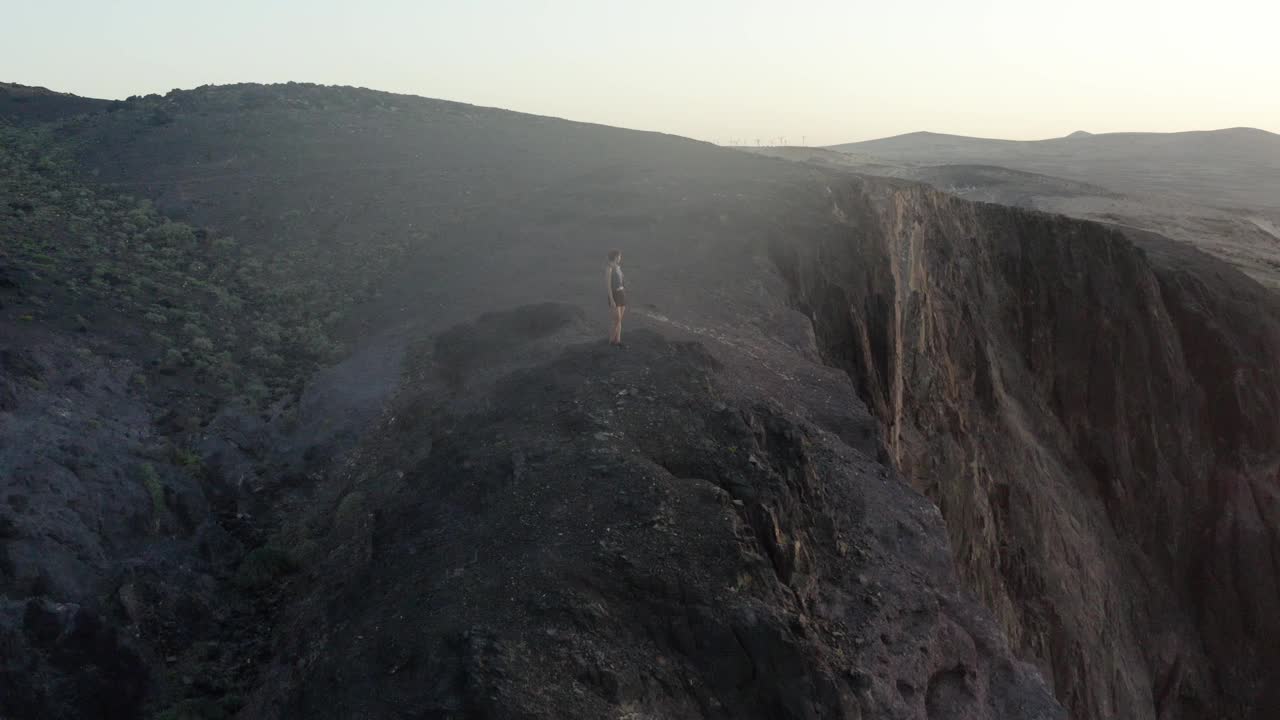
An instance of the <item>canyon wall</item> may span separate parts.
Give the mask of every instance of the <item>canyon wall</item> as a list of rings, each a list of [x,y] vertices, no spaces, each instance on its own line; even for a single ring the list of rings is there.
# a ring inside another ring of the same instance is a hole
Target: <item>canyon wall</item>
[[[1280,313],[1274,295],[1218,260],[1160,238],[1039,213],[964,201],[918,186],[850,182],[828,189],[836,225],[801,237],[781,232],[773,244],[773,258],[793,289],[795,303],[811,318],[826,357],[849,372],[865,401],[882,420],[885,443],[896,467],[943,510],[961,573],[999,618],[1014,645],[1039,662],[1061,700],[1079,718],[1274,717],[1280,702],[1274,682],[1280,626],[1276,530],[1280,523]]]

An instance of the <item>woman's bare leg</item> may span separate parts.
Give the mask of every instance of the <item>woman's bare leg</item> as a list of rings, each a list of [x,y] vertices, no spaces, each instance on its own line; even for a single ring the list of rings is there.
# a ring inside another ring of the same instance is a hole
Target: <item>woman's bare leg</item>
[[[623,318],[627,309],[624,305],[617,308],[617,315],[615,335],[615,342],[621,344]]]

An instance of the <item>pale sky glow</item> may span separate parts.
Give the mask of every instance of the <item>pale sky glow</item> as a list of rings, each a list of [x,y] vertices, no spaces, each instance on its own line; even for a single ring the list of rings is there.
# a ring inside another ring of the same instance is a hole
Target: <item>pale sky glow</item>
[[[610,0],[474,1],[190,0],[4,0],[0,79],[95,97],[116,98],[212,83],[301,81],[361,86],[720,141],[836,143],[922,130],[1021,139],[1061,136],[1073,131],[1167,131],[1249,126],[1280,132],[1280,3],[1273,0],[1055,0],[917,0],[913,2],[834,0],[783,3],[719,0],[616,2]]]

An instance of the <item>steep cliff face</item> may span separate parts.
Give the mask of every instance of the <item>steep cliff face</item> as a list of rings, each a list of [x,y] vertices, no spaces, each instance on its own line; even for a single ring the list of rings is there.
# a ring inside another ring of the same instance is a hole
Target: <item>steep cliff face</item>
[[[1040,661],[1059,698],[1080,718],[1274,717],[1280,704],[1272,679],[1280,656],[1276,553],[1280,488],[1280,312],[1274,296],[1226,265],[1166,240],[1058,217],[962,201],[921,187],[872,187],[855,182],[830,192],[841,230],[774,242],[774,256],[831,361],[847,369],[883,423],[886,446],[902,473],[937,502],[946,519],[961,572],[997,614],[1015,645]]]

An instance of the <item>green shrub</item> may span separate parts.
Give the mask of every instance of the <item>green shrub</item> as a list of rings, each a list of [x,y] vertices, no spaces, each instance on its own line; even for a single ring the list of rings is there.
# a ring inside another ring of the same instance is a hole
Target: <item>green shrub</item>
[[[148,461],[135,466],[134,473],[136,479],[140,481],[148,492],[152,502],[153,517],[157,520],[163,515],[167,508],[164,485],[153,465]]]
[[[255,324],[255,331],[260,338],[271,344],[278,344],[280,340],[281,327],[276,323],[269,321],[261,321]]]
[[[187,224],[179,222],[166,221],[148,231],[148,236],[157,239],[169,247],[186,248],[194,244],[195,240],[194,230]]]
[[[189,449],[175,447],[173,451],[173,458],[175,463],[184,467],[197,467],[202,466],[202,459],[199,454]]]
[[[260,590],[271,586],[284,576],[296,570],[296,564],[291,556],[284,551],[274,547],[264,545],[248,553],[240,563],[235,580],[240,587],[249,590]]]

